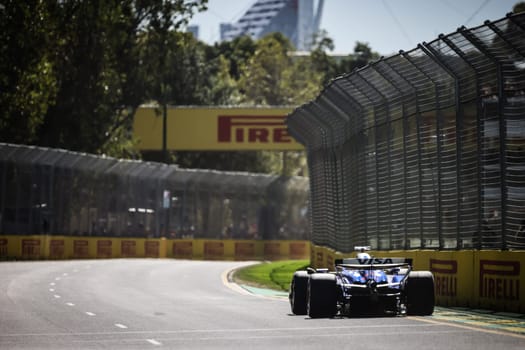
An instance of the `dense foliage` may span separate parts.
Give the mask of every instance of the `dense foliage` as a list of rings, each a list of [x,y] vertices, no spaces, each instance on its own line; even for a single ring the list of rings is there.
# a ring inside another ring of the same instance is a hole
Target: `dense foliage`
[[[365,65],[379,56],[365,43],[356,43],[355,52],[338,61],[327,53],[334,47],[332,41],[323,33],[316,39],[316,47],[309,56],[295,56],[290,41],[277,32],[257,41],[243,37],[209,46],[185,32],[185,25],[194,13],[206,10],[207,0],[128,0],[112,1],[0,0],[0,141],[35,145],[128,158],[144,158],[154,160],[166,160],[157,154],[138,154],[135,149],[131,126],[134,112],[139,105],[152,102],[161,105],[299,105],[315,97],[323,86],[336,76]],[[290,152],[278,154],[271,152],[174,152],[169,159],[185,167],[191,167],[296,174],[305,166],[301,153]]]

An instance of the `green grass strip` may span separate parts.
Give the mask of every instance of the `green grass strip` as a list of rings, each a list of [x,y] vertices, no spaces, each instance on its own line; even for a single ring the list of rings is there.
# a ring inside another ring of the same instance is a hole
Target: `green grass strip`
[[[250,285],[262,288],[267,288],[282,291],[287,291],[289,287],[294,271],[306,269],[310,264],[309,260],[288,260],[286,261],[267,262],[242,268],[236,271],[234,275],[234,280],[238,283]]]

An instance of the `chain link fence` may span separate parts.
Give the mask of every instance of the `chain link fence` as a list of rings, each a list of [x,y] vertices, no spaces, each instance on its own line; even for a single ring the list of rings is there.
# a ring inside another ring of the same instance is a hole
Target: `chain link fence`
[[[502,19],[469,29],[463,28],[406,52],[379,60],[361,69],[334,79],[317,98],[293,111],[287,121],[290,133],[306,147],[310,174],[312,243],[351,253],[355,245],[369,245],[377,250],[400,249],[525,249],[525,13],[508,15]]]
[[[287,178],[269,175],[182,169],[174,165],[117,159],[46,148],[0,143],[0,234],[36,234],[123,237],[205,238],[218,239],[309,239],[308,213],[308,179],[301,177]]]

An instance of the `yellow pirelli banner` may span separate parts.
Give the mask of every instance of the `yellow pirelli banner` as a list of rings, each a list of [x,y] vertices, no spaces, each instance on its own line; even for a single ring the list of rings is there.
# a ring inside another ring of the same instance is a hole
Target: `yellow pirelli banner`
[[[310,242],[303,240],[234,240],[202,239],[126,238],[67,236],[35,235],[30,236],[9,235],[0,237],[0,260],[4,260],[75,259],[145,258],[165,258],[219,260],[275,260],[308,259],[310,254]]]
[[[191,151],[223,151],[246,150],[302,150],[303,146],[289,135],[285,122],[287,116],[293,109],[288,107],[168,107],[167,111],[166,144],[168,150]],[[162,150],[163,134],[163,115],[161,107],[147,106],[140,106],[136,112],[133,125],[134,135],[139,141],[137,148],[141,150]]]
[[[168,240],[168,244],[167,257],[183,259],[227,260],[277,260],[300,259],[308,259],[310,251],[310,242],[302,240],[271,240],[267,241],[255,240],[231,240],[199,239],[182,240]]]
[[[83,259],[130,258],[141,257],[162,258],[166,257],[166,239],[126,238],[94,237],[81,237],[41,235],[27,236],[9,235],[0,238],[0,259],[20,259],[27,260],[50,259]]]

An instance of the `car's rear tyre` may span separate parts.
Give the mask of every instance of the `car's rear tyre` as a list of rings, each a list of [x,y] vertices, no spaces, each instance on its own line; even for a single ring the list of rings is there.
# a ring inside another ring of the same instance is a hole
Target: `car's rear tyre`
[[[307,296],[308,282],[309,276],[307,271],[296,271],[293,276],[291,283],[289,297],[292,313],[296,315],[307,315]]]
[[[307,310],[308,314],[311,318],[334,317],[337,312],[337,289],[336,276],[328,273],[315,273],[310,275],[308,286],[308,297]]]
[[[433,314],[435,302],[434,278],[431,272],[427,271],[411,271],[408,276],[405,283],[404,289],[406,300],[406,310],[408,315],[425,316]]]

